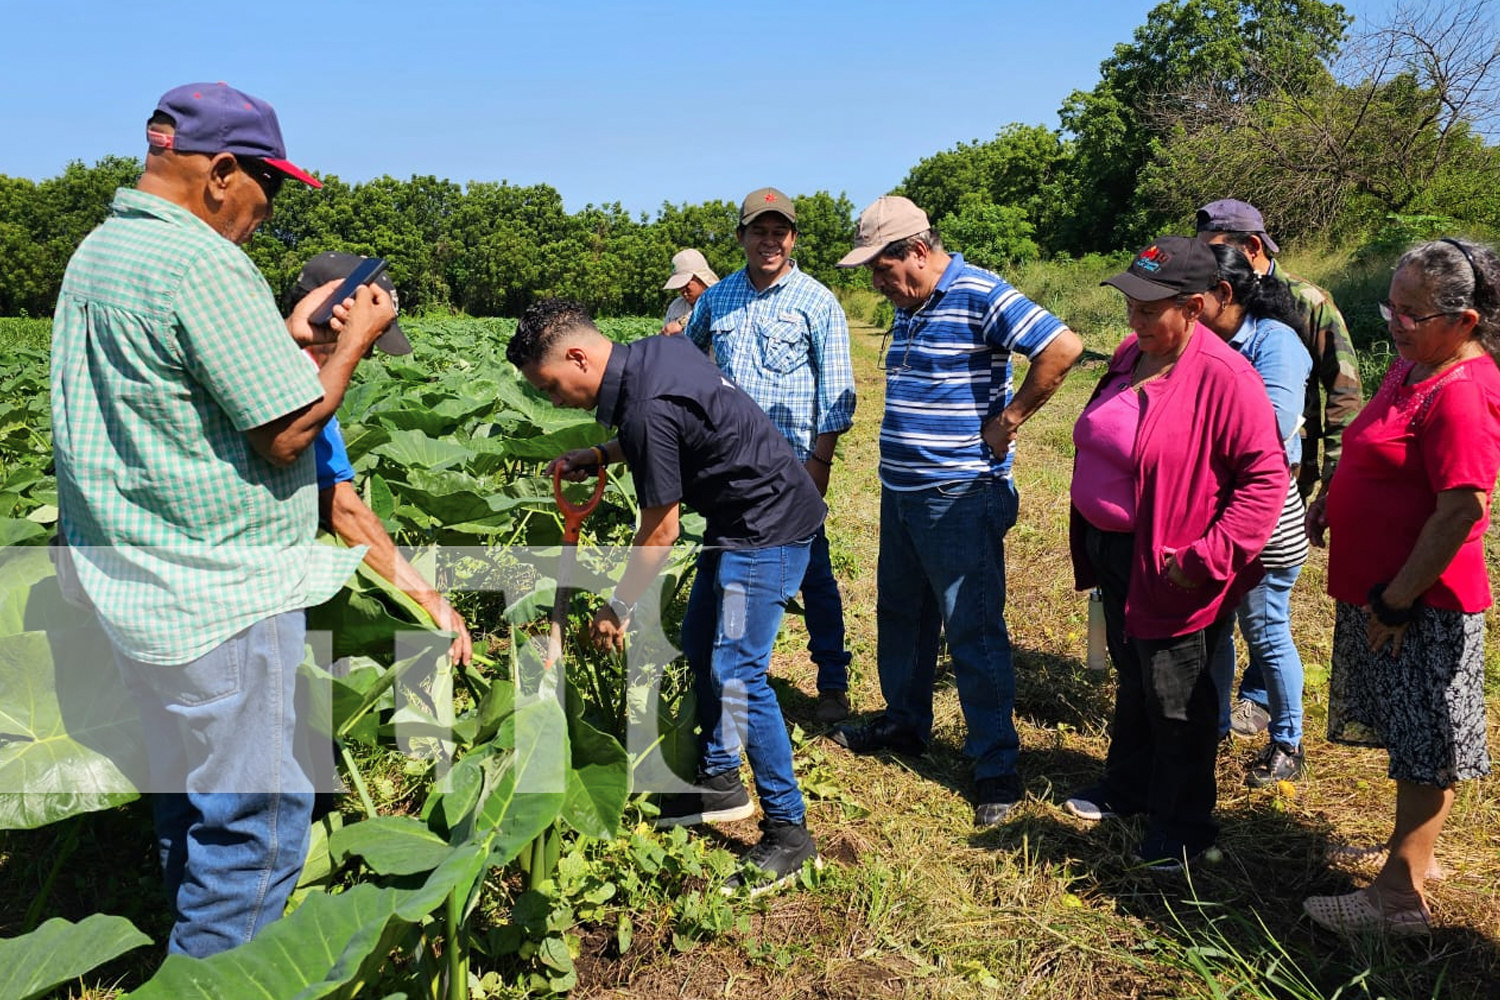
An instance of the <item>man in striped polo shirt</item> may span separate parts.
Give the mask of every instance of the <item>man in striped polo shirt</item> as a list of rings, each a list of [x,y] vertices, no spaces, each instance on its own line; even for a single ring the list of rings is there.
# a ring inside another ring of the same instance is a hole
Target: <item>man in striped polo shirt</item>
[[[736,236],[746,256],[746,266],[705,290],[695,304],[684,334],[703,350],[711,350],[717,363],[771,418],[822,493],[826,495],[838,437],[852,425],[855,396],[846,317],[829,288],[799,269],[790,255],[797,239],[796,207],[790,198],[773,187],[752,191],[743,201]],[[842,601],[831,565],[826,528],[820,525],[813,541],[808,568],[801,587],[810,654],[817,668],[817,721],[833,724],[848,716],[848,663]]]
[[[306,854],[313,787],[295,753],[294,686],[304,647],[304,608],[328,600],[352,573],[365,552],[315,544],[317,497],[311,444],[340,403],[353,367],[395,315],[389,297],[380,289],[363,289],[339,311],[337,346],[319,373],[296,346],[328,338],[328,328],[311,329],[307,317],[336,286],[310,297],[283,323],[267,281],[237,244],[244,244],[270,215],[272,201],[287,177],[318,188],[319,182],[287,160],[276,115],[265,102],[220,83],[186,85],[165,93],[147,124],[148,156],[138,186],[117,191],[107,220],[84,240],[68,264],[53,323],[51,397],[63,556],[113,644],[114,658],[144,723],[159,854],[175,918],[168,951],[202,958],[243,943],[283,912]]]
[[[931,734],[934,675],[940,630],[945,631],[968,733],[963,752],[974,761],[976,824],[997,826],[1024,794],[1017,770],[1019,739],[1013,720],[1015,682],[1005,618],[1004,536],[1016,518],[1019,503],[1010,471],[1016,430],[1051,397],[1082,352],[1082,342],[1059,319],[1037,306],[999,277],[945,252],[925,213],[906,198],[885,195],[861,213],[855,248],[838,263],[841,267],[869,266],[874,287],[897,307],[886,359],[886,405],[880,437],[882,495],[877,607],[879,676],[887,710],[865,724],[836,729],[833,740],[857,753],[923,753]],[[1023,352],[1030,364],[1020,389],[1012,393],[1011,352]]]

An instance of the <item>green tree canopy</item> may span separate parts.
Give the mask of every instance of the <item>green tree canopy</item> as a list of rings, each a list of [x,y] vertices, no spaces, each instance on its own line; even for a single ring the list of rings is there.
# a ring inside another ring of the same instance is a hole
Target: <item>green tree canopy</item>
[[[1130,43],[1120,45],[1101,65],[1101,80],[1090,92],[1074,91],[1059,111],[1064,131],[1072,135],[1074,155],[1065,194],[1066,214],[1058,236],[1060,247],[1075,252],[1136,246],[1153,236],[1168,219],[1137,194],[1144,170],[1162,148],[1165,126],[1179,108],[1172,101],[1191,81],[1207,79],[1236,100],[1252,101],[1274,88],[1299,92],[1327,76],[1324,62],[1334,56],[1352,19],[1339,4],[1312,0],[1168,0],[1155,6]]]

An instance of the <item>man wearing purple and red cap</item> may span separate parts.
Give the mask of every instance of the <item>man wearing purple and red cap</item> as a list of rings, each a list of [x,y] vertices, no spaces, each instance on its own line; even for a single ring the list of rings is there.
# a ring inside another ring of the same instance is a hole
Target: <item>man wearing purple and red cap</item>
[[[311,444],[340,403],[353,368],[395,315],[387,293],[367,287],[336,308],[332,329],[312,329],[306,318],[325,296],[309,295],[284,323],[266,281],[240,247],[270,215],[273,200],[286,177],[317,187],[318,181],[288,161],[272,107],[221,83],[181,86],[164,95],[147,124],[148,156],[137,187],[117,190],[107,220],[85,239],[69,262],[53,323],[51,393],[61,532],[77,582],[111,640],[118,668],[142,717],[160,856],[175,918],[168,951],[201,957],[241,945],[283,912],[306,853],[313,786],[294,752],[293,688],[304,645],[304,609],[332,597],[365,553],[315,544],[317,495]],[[338,341],[322,370],[310,366],[297,346],[333,338]]]
[[[1300,334],[1314,361],[1313,375],[1306,390],[1303,457],[1296,479],[1304,499],[1310,499],[1314,486],[1321,480],[1319,495],[1325,492],[1341,455],[1342,432],[1362,408],[1363,400],[1356,353],[1344,319],[1329,292],[1287,271],[1278,261],[1279,246],[1266,231],[1263,215],[1255,206],[1237,199],[1222,199],[1205,205],[1196,212],[1197,238],[1206,243],[1227,243],[1241,249],[1257,273],[1279,278],[1290,288],[1307,318],[1307,329]]]

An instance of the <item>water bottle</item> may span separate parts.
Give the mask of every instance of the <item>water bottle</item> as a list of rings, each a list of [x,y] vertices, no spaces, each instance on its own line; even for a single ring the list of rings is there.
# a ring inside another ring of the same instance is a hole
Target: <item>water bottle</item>
[[[1109,660],[1106,635],[1106,624],[1101,591],[1096,587],[1089,595],[1088,604],[1088,638],[1086,662],[1088,669],[1098,671],[1108,670]]]

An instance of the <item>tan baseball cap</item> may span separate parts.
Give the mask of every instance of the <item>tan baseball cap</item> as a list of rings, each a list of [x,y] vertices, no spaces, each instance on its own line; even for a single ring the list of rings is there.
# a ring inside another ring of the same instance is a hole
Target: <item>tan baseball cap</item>
[[[663,287],[664,290],[675,290],[684,287],[696,276],[708,287],[714,284],[720,279],[709,266],[703,254],[698,250],[689,248],[680,251],[672,257],[673,272]]]
[[[767,187],[751,192],[742,203],[740,215],[740,226],[747,226],[756,218],[769,212],[779,213],[785,217],[795,226],[797,220],[795,206],[792,200],[778,189]]]
[[[926,213],[906,197],[887,195],[879,198],[862,212],[859,219],[854,248],[836,263],[838,267],[852,268],[865,265],[875,258],[889,244],[924,232],[931,228]]]

